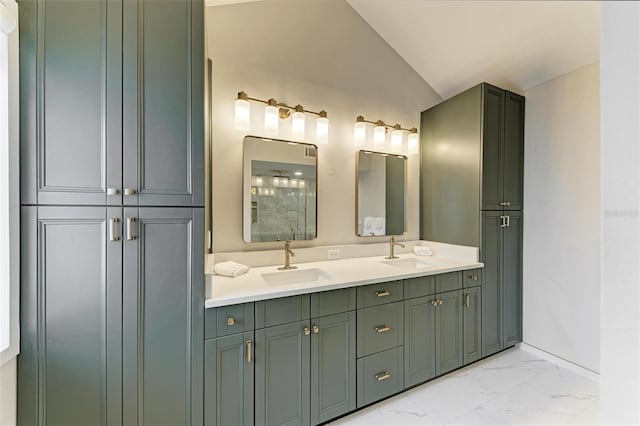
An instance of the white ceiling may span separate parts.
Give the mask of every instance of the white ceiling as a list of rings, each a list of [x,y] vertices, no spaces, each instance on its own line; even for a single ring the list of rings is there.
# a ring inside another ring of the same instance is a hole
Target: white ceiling
[[[484,80],[518,93],[549,80],[599,60],[600,14],[600,2],[580,1],[431,1],[409,0],[346,0],[416,71],[445,99]]]

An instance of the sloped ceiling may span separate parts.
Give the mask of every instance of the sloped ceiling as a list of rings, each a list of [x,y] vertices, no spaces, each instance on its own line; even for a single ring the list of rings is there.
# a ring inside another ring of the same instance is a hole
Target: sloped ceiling
[[[408,0],[346,0],[400,55],[437,93],[445,99],[484,80],[513,91],[520,92],[599,60],[600,14],[600,2],[566,1],[430,1]]]

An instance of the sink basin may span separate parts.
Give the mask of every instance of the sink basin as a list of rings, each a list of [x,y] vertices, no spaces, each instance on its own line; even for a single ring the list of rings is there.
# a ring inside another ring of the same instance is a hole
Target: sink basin
[[[321,269],[313,268],[312,269],[294,270],[279,271],[279,272],[261,274],[265,282],[269,285],[275,286],[286,285],[310,283],[314,283],[335,278]]]
[[[404,259],[397,259],[384,261],[380,262],[400,269],[419,269],[432,267],[439,266],[432,261],[414,258],[406,258]]]

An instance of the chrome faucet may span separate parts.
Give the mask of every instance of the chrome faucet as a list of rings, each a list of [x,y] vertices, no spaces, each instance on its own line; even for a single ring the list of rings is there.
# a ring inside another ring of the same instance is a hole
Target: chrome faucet
[[[285,262],[284,266],[277,268],[279,270],[286,270],[297,269],[297,267],[290,264],[290,259],[291,257],[295,257],[295,253],[291,250],[291,241],[285,241],[284,252],[285,250]]]
[[[396,245],[402,247],[400,248],[404,248],[406,246],[404,244],[396,242],[395,240],[396,236],[391,236],[390,239],[390,253],[388,257],[385,257],[385,259],[398,259],[398,256],[395,256],[394,251]]]

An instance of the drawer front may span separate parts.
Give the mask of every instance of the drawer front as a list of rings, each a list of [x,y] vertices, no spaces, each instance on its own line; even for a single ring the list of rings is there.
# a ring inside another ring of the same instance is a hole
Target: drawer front
[[[253,330],[255,328],[254,315],[254,303],[243,304],[233,305],[206,309],[205,314],[205,339],[215,338]]]
[[[363,357],[375,353],[399,346],[403,344],[403,302],[397,302],[395,303],[382,305],[360,310],[357,311],[357,357]]]
[[[430,295],[435,294],[435,276],[426,276],[424,277],[420,277],[408,279],[404,280],[404,298],[407,299],[426,296]]]
[[[315,318],[317,317],[330,315],[355,310],[356,304],[356,288],[346,288],[348,289],[343,289],[311,294],[311,317]]]
[[[457,290],[462,288],[462,273],[458,271],[459,272],[453,272],[442,274],[436,275],[435,278],[436,292],[438,293]]]
[[[363,286],[357,288],[357,308],[363,308],[399,301],[403,299],[403,281],[393,281],[391,282],[380,283]]]
[[[283,324],[295,322],[310,318],[310,294],[261,301],[255,302],[255,319],[256,329],[264,328]]]
[[[359,408],[399,392],[403,389],[403,347],[396,348],[363,358],[357,360],[357,407]]]
[[[463,287],[466,288],[482,285],[483,279],[483,271],[480,267],[479,269],[468,270],[466,271],[462,271],[463,277]]]

